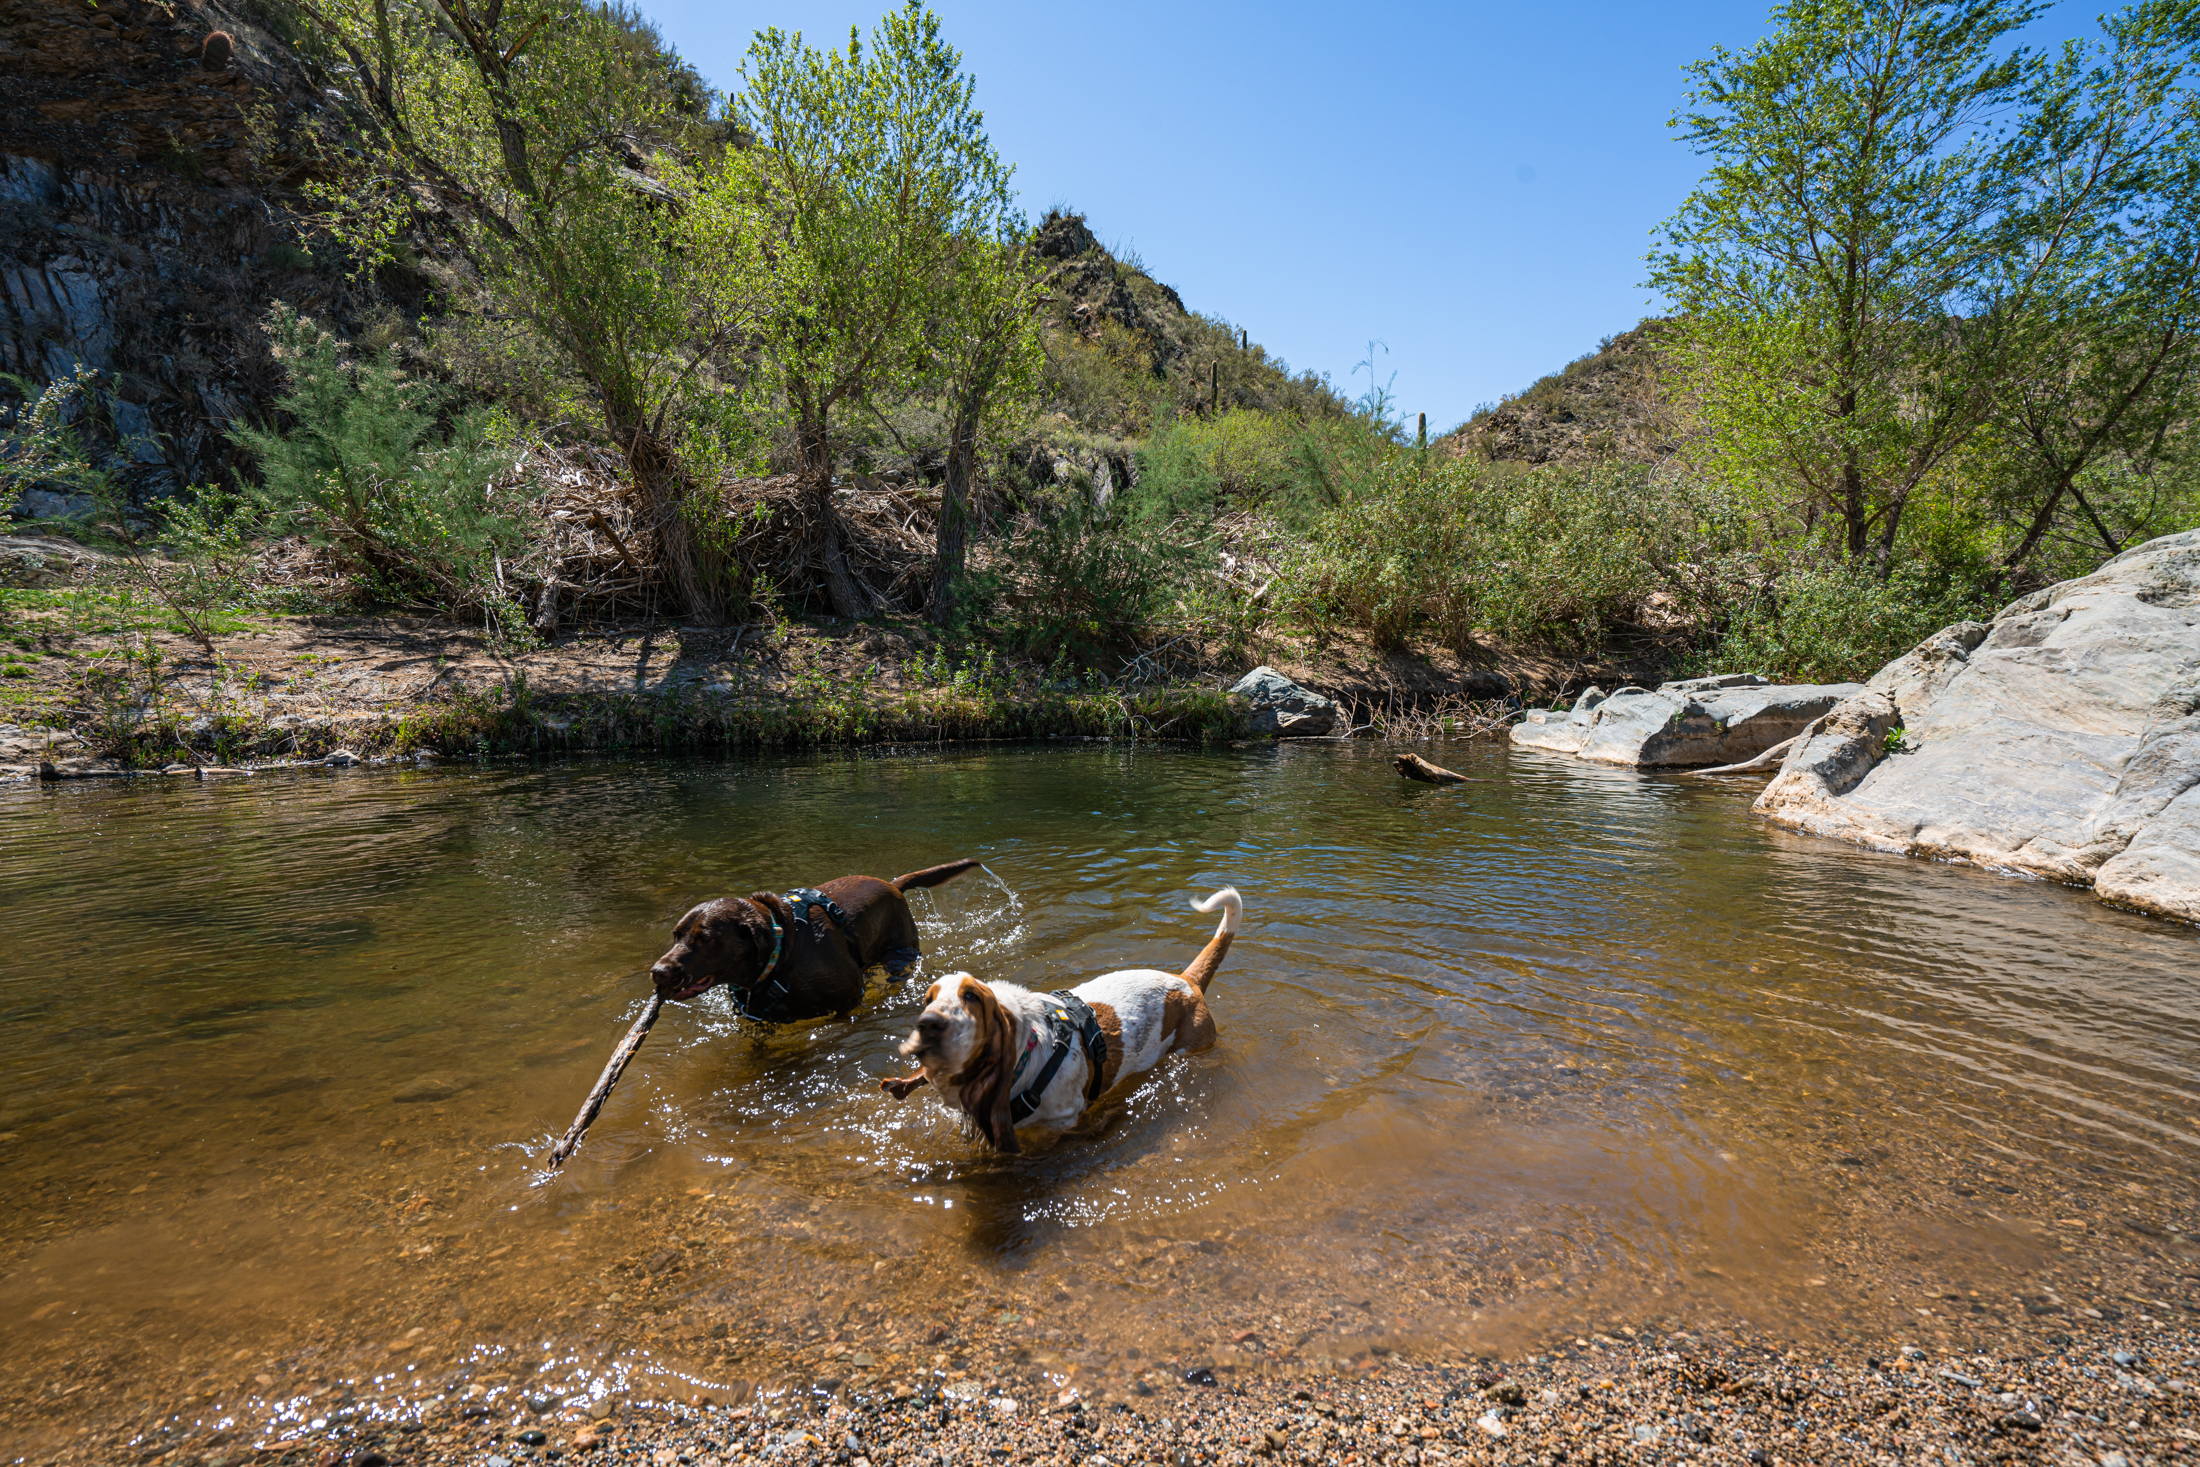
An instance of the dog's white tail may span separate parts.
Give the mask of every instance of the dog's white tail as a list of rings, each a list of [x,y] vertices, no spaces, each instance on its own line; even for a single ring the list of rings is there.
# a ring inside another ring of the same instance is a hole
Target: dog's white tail
[[[1218,935],[1233,935],[1238,931],[1243,909],[1242,899],[1236,889],[1226,887],[1205,898],[1192,902],[1192,909],[1203,913],[1215,910],[1219,906],[1226,910],[1218,929]]]
[[[1211,981],[1238,930],[1243,908],[1242,900],[1235,888],[1225,888],[1192,904],[1195,911],[1206,912],[1223,907],[1223,916],[1212,939],[1181,976],[1203,994]]]

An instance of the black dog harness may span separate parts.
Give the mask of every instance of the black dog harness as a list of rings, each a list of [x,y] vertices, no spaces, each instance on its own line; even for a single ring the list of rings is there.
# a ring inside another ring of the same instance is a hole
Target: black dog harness
[[[862,954],[862,944],[856,933],[852,920],[840,906],[818,888],[801,888],[787,892],[783,897],[801,918],[809,921],[808,912],[820,908],[848,940],[860,965]],[[880,959],[890,981],[898,984],[906,980],[921,958],[921,951],[913,946],[888,951]]]
[[[769,1023],[754,1012],[749,1001],[752,996],[769,997],[787,993],[785,979],[773,977],[783,954],[788,930],[782,929],[777,917],[766,908],[765,913],[773,931],[773,952],[746,993],[735,992],[736,1003],[743,1017]],[[814,910],[821,910],[848,940],[852,948],[860,953],[860,945],[851,920],[843,909],[827,895],[815,888],[797,888],[781,896],[795,915],[795,925],[811,925],[815,920],[809,914]]]
[[[1009,1107],[1012,1123],[1021,1123],[1037,1111],[1042,1097],[1074,1046],[1081,1044],[1087,1054],[1090,1071],[1086,1088],[1086,1101],[1088,1105],[1099,1097],[1106,1051],[1106,1040],[1092,1007],[1069,991],[1058,991],[1047,995],[1054,1006],[1047,1019],[1053,1042],[1050,1057],[1023,1093],[1012,1096]],[[1021,1074],[1036,1047],[1036,1038],[1020,1059],[1012,1081]]]
[[[810,909],[821,909],[852,943],[856,941],[853,922],[840,906],[820,890],[813,888],[798,888],[785,893],[783,898],[801,919],[809,920]]]
[[[764,909],[773,931],[772,954],[746,993],[734,991],[735,1002],[743,1017],[769,1023],[754,1012],[748,1000],[752,996],[784,995],[787,991],[785,979],[773,977],[784,951],[785,941],[793,927],[821,925],[813,913],[818,912],[844,935],[859,963],[863,949],[852,919],[838,903],[817,888],[796,888],[782,894],[796,921],[786,930],[768,908]],[[886,954],[882,960],[891,982],[904,982],[922,957],[916,948],[900,948]]]

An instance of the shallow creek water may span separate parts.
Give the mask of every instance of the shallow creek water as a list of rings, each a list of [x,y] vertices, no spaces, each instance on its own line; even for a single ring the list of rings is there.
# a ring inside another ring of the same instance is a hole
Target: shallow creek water
[[[1657,778],[1461,743],[1432,752],[1480,781],[1456,790],[1403,785],[1380,749],[1331,745],[1204,753],[1080,745],[722,763],[588,762],[53,786],[0,793],[0,1435],[19,1442],[103,1417],[271,1440],[307,1423],[459,1412],[574,1420],[603,1400],[930,1376],[1133,1393],[1170,1371],[1377,1367],[1389,1353],[1499,1351],[1623,1330],[1766,1328],[1804,1341],[1895,1329],[1944,1340],[2043,1324],[2064,1310],[2175,1314],[2190,1304],[2116,1251],[2136,1239],[2181,1248],[2200,1171],[2200,935],[2040,883],[1867,854],[1770,829],[1747,814],[1756,782]],[[1060,987],[1117,966],[1182,966],[1213,929],[1187,902],[1227,883],[1246,895],[1246,925],[1211,994],[1220,1046],[1167,1061],[1147,1084],[1046,1155],[986,1157],[927,1093],[898,1104],[877,1091],[921,1000],[922,980],[850,1021],[762,1035],[716,996],[668,1009],[575,1160],[553,1179],[540,1163],[638,1006],[672,920],[699,898],[912,869],[969,854],[991,867],[917,899],[928,970]]]

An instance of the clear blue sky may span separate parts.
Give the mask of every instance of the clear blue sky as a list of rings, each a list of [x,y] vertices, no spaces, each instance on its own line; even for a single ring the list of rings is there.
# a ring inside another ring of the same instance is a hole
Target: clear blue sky
[[[1641,282],[1650,233],[1698,178],[1699,162],[1667,129],[1687,64],[1719,44],[1740,48],[1762,35],[1770,0],[1548,0],[1539,4],[1195,4],[1140,0],[1084,5],[932,0],[976,81],[987,124],[1034,217],[1056,202],[1082,209],[1104,243],[1134,252],[1194,309],[1230,319],[1295,367],[1323,372],[1357,396],[1370,338],[1388,344],[1377,360],[1406,418],[1425,410],[1432,434],[1582,354],[1653,311]],[[644,8],[715,86],[732,89],[752,31],[765,24],[800,30],[817,45],[843,41],[852,22],[869,29],[890,0],[769,0],[763,9],[694,0],[642,0]],[[2063,4],[2042,39],[2086,30],[2099,7]]]

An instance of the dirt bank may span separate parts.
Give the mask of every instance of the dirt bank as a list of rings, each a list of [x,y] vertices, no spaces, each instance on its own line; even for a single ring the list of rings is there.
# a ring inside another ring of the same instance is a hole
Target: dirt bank
[[[365,757],[434,753],[796,746],[1069,735],[1210,741],[1242,736],[1241,715],[1221,692],[1258,659],[1339,700],[1360,729],[1393,717],[1628,676],[1629,666],[1492,651],[1470,661],[1445,650],[1375,650],[1354,640],[1269,644],[1234,658],[1185,646],[1128,658],[1111,674],[1050,668],[947,641],[918,618],[788,621],[709,630],[660,621],[589,629],[519,647],[475,627],[408,616],[228,616],[218,628],[211,655],[141,592],[81,576],[69,586],[0,591],[0,778],[33,778],[43,762],[65,775],[318,758],[343,748]]]

